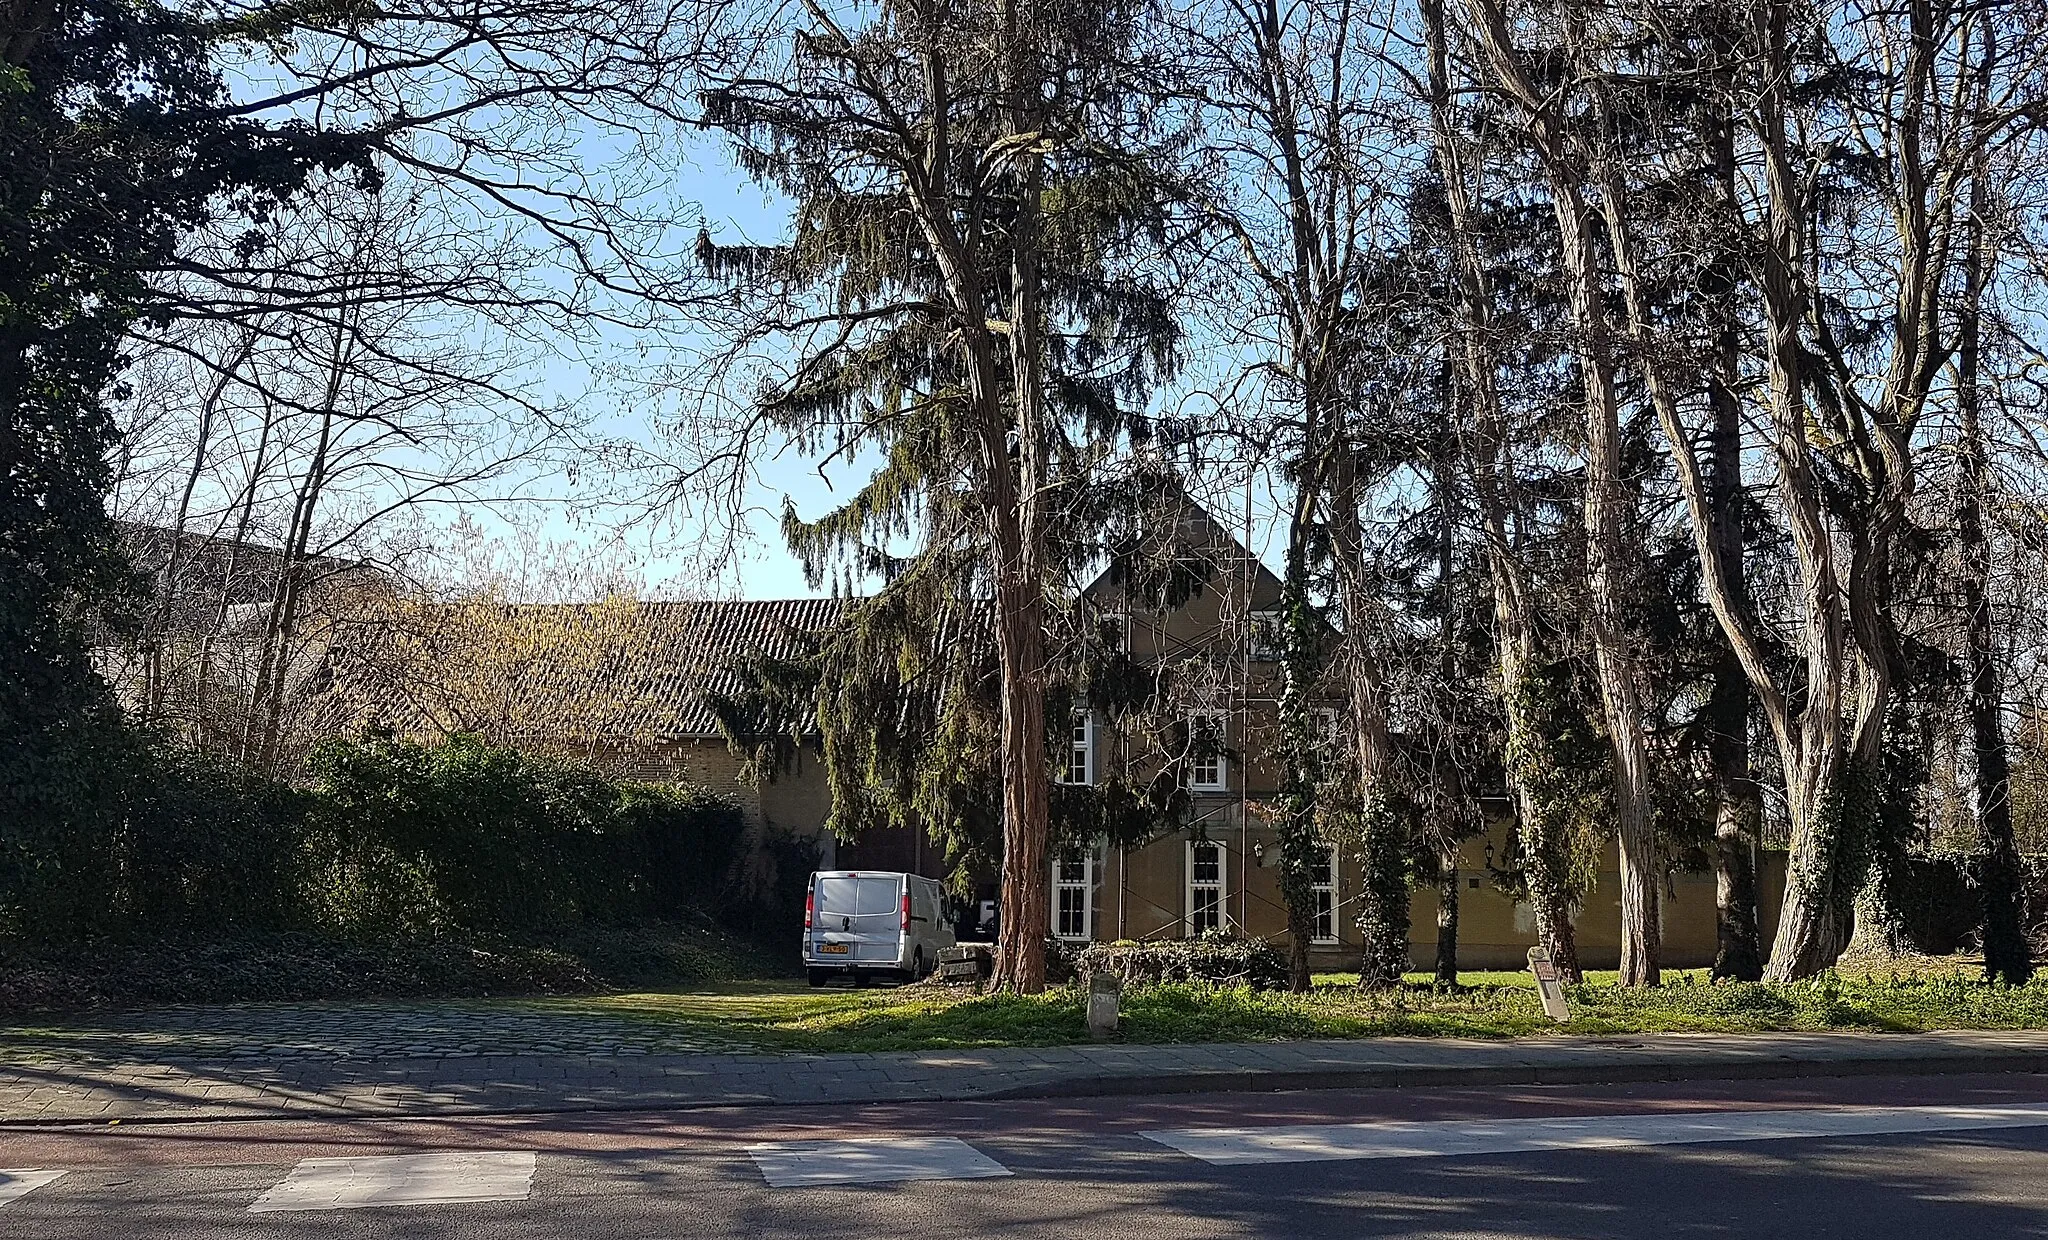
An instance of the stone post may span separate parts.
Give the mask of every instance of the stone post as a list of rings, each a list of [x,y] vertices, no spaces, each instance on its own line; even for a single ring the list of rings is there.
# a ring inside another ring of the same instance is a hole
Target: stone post
[[[1106,971],[1094,973],[1089,976],[1086,1014],[1089,1033],[1093,1040],[1107,1040],[1115,1037],[1118,1029],[1121,981],[1118,975]]]

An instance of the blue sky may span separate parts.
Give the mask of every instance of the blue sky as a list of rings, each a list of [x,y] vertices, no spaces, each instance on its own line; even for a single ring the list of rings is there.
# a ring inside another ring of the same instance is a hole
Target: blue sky
[[[714,573],[702,564],[699,551],[725,531],[707,528],[699,519],[677,519],[673,508],[660,520],[621,521],[600,512],[571,513],[579,494],[556,480],[536,479],[532,492],[560,501],[521,511],[517,519],[538,527],[546,538],[593,549],[609,545],[635,561],[642,590],[655,595],[775,598],[810,596],[830,592],[830,582],[815,588],[804,580],[801,565],[785,548],[777,524],[786,496],[803,517],[819,517],[863,482],[876,463],[872,456],[843,463],[821,474],[816,460],[787,445],[754,464],[754,477],[746,490],[744,528],[735,554]],[[722,147],[707,142],[687,152],[693,169],[675,189],[694,203],[714,235],[722,241],[772,242],[784,236],[788,208],[774,195],[749,181],[726,160]],[[553,377],[566,393],[580,385],[578,399],[604,436],[633,441],[656,453],[672,451],[653,414],[565,367]],[[1193,360],[1180,384],[1156,397],[1162,405],[1207,403],[1201,393],[1228,385],[1236,364],[1213,354]],[[1253,487],[1252,543],[1269,564],[1277,565],[1273,528],[1282,503],[1268,477]],[[1205,500],[1231,528],[1242,530],[1246,493],[1241,483]],[[478,513],[475,522],[490,528],[496,518]],[[640,344],[629,340],[618,343],[629,352]]]

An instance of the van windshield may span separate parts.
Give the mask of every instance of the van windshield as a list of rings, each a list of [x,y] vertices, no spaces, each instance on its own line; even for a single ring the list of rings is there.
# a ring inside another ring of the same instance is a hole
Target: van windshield
[[[840,877],[820,877],[816,886],[816,908],[821,915],[842,916],[892,914],[899,910],[899,880],[892,877]]]

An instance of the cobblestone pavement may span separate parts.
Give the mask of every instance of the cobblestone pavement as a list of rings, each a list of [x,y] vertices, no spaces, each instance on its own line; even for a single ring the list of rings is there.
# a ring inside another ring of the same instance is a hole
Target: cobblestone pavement
[[[426,1003],[294,1003],[167,1007],[81,1018],[26,1029],[0,1028],[0,1065],[149,1063],[171,1065],[315,1060],[380,1061],[401,1058],[463,1059],[484,1056],[605,1056],[672,1055],[743,1049],[738,1041],[715,1040],[698,1030],[680,1032],[656,1022],[577,1011],[561,1011],[482,1002],[439,1001]]]
[[[1292,1089],[1456,1085],[1468,1086],[1978,1072],[2048,1072],[2048,1032],[1962,1032],[1916,1035],[1852,1034],[1662,1035],[1628,1039],[1549,1038],[1487,1042],[1421,1038],[1194,1045],[1125,1045],[812,1055],[740,1053],[665,1033],[659,1025],[592,1014],[487,1004],[304,1004],[160,1009],[77,1023],[66,1029],[0,1032],[0,1124],[88,1123],[319,1116],[447,1115],[598,1110],[657,1110],[718,1105],[945,1100]]]

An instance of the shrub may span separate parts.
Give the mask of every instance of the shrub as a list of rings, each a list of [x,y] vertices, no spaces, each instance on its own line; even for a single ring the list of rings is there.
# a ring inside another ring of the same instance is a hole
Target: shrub
[[[1194,939],[1093,944],[1078,954],[1073,968],[1081,976],[1103,971],[1118,975],[1126,985],[1201,982],[1224,986],[1246,986],[1256,989],[1279,989],[1289,982],[1287,959],[1279,950],[1263,940],[1213,933]]]
[[[1049,937],[1045,944],[1046,981],[1056,984],[1070,982],[1081,976],[1080,961],[1086,949],[1072,942]]]

